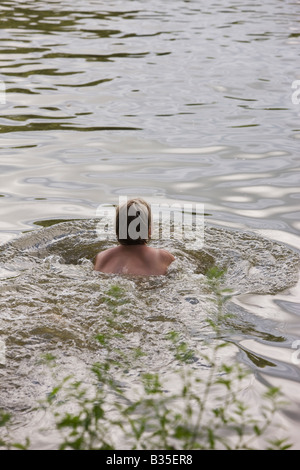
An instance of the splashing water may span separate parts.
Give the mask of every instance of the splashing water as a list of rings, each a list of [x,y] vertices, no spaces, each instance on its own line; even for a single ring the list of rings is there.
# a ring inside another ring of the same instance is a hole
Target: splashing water
[[[113,348],[126,354],[134,351],[142,351],[143,355],[130,372],[127,380],[134,381],[141,370],[166,372],[174,363],[174,358],[167,346],[166,334],[171,331],[179,331],[184,339],[192,346],[213,334],[206,320],[209,312],[213,312],[215,308],[213,292],[209,288],[205,274],[209,268],[215,265],[226,270],[225,284],[233,290],[235,295],[243,293],[273,294],[294,285],[298,279],[299,256],[285,245],[262,238],[252,233],[246,233],[210,226],[205,227],[205,241],[202,249],[186,249],[182,242],[169,240],[166,247],[175,255],[176,260],[171,266],[167,276],[150,278],[112,275],[93,272],[93,260],[96,253],[112,245],[112,241],[98,241],[96,232],[97,220],[82,220],[65,222],[26,234],[2,246],[0,254],[1,272],[0,327],[1,337],[6,345],[6,364],[0,364],[1,383],[0,407],[29,414],[36,401],[51,389],[51,380],[40,360],[42,353],[50,353],[59,358],[61,373],[67,375],[75,370],[84,376],[86,369],[106,354],[95,338],[98,334],[108,334],[108,328],[122,334],[122,339],[115,337]],[[229,329],[241,333],[245,325],[239,312],[235,311]],[[272,321],[263,326],[253,319],[252,331],[272,335]],[[200,360],[195,357],[195,367],[204,367]]]

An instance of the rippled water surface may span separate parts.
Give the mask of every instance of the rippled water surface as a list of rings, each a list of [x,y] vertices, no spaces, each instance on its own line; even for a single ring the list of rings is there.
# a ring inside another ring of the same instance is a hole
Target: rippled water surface
[[[193,345],[211,334],[204,318],[212,300],[205,279],[206,269],[215,264],[227,269],[227,283],[235,294],[229,306],[234,315],[224,334],[235,345],[238,359],[253,369],[252,393],[260,383],[279,385],[292,404],[282,416],[296,448],[300,448],[299,357],[296,346],[299,339],[299,204],[300,74],[299,69],[300,3],[295,1],[238,2],[158,1],[19,1],[0,2],[0,240],[2,244],[0,255],[0,405],[18,415],[20,434],[32,434],[33,445],[38,448],[53,447],[55,442],[32,433],[44,420],[32,411],[35,402],[49,391],[50,384],[44,369],[36,363],[42,353],[50,351],[60,357],[61,373],[76,369],[81,373],[101,354],[93,338],[98,331],[105,331],[105,318],[109,313],[105,299],[109,298],[112,286],[118,285],[126,292],[120,329],[130,339],[124,348],[140,347],[149,353],[140,368],[165,371],[169,366],[170,358],[164,344],[164,334],[171,329],[179,329]],[[204,203],[205,221],[204,245],[191,250],[173,240],[163,242],[176,256],[176,262],[165,279],[134,279],[92,273],[92,260],[97,251],[111,244],[99,240],[95,231],[97,209],[100,204],[117,204],[119,196],[137,196],[155,203]],[[137,374],[133,371],[130,381],[134,382]]]

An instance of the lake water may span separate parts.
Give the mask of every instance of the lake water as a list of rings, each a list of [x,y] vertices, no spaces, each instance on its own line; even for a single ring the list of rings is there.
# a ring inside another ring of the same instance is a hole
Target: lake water
[[[102,298],[116,283],[126,291],[126,310],[121,329],[129,338],[129,344],[145,348],[150,356],[141,367],[162,370],[169,368],[169,356],[164,351],[163,334],[171,328],[179,328],[193,344],[210,334],[205,323],[205,313],[209,306],[205,288],[205,270],[215,263],[228,269],[227,283],[235,293],[230,305],[235,317],[228,327],[227,337],[235,346],[238,359],[253,370],[248,392],[253,395],[260,384],[280,386],[291,404],[281,415],[295,448],[300,448],[299,422],[300,418],[299,320],[300,184],[299,156],[300,142],[300,3],[295,1],[240,2],[236,1],[206,3],[195,0],[147,1],[8,1],[0,5],[0,206],[1,278],[0,319],[0,406],[16,414],[19,421],[18,436],[31,435],[35,448],[50,448],[56,444],[47,435],[34,432],[46,419],[32,411],[36,401],[49,391],[50,383],[43,367],[36,365],[41,354],[50,351],[59,356],[61,375],[76,368],[81,374],[100,354],[91,338],[104,327]],[[178,257],[174,267],[165,279],[138,280],[92,274],[92,259],[96,251],[111,244],[97,240],[94,221],[102,204],[116,205],[120,196],[140,196],[152,203],[204,205],[205,221],[204,245],[189,251],[183,244],[168,240],[163,243]]]

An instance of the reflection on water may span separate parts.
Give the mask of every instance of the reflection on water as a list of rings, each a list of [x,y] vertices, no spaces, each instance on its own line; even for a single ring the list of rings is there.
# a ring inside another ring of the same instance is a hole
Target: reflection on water
[[[228,268],[228,281],[236,294],[228,306],[234,313],[234,319],[226,325],[226,335],[238,347],[240,360],[250,365],[260,380],[281,385],[292,400],[291,423],[299,424],[299,367],[292,359],[292,345],[299,337],[299,297],[297,253],[299,249],[299,169],[300,107],[293,97],[292,83],[300,79],[296,66],[299,60],[299,5],[294,2],[243,2],[218,0],[212,4],[200,4],[197,0],[168,2],[116,0],[111,2],[85,1],[6,0],[0,4],[0,202],[1,212],[0,241],[5,242],[24,232],[35,230],[2,250],[0,272],[1,307],[0,338],[8,336],[7,355],[11,369],[0,364],[3,387],[0,402],[11,409],[31,408],[41,370],[35,376],[33,365],[40,352],[53,348],[61,351],[62,364],[74,368],[74,362],[88,364],[98,353],[89,340],[97,329],[103,327],[97,308],[106,309],[100,299],[108,293],[113,280],[91,275],[91,259],[99,245],[86,230],[89,224],[81,219],[94,219],[101,203],[117,204],[119,195],[142,195],[151,202],[198,202],[204,204],[208,228],[203,249],[193,253],[170,244],[177,254],[177,274],[173,272],[163,281],[137,284],[127,279],[118,280],[127,292],[127,310],[121,327],[127,332],[133,345],[141,341],[140,332],[148,332],[149,345],[160,347],[161,336],[156,331],[166,331],[175,321],[193,342],[210,332],[204,329],[203,314],[208,306],[204,279],[205,269],[214,261]],[[73,227],[76,236],[48,242],[63,227]],[[28,402],[24,396],[20,383],[28,388]],[[40,383],[39,391],[46,391],[47,385]],[[36,240],[36,251],[31,241]]]

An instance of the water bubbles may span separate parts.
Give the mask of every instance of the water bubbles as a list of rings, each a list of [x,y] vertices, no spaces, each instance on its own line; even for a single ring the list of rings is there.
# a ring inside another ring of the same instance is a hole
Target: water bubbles
[[[57,357],[57,365],[67,374],[73,372],[74,362],[70,370],[70,357],[80,359],[79,373],[84,374],[85,367],[104,358],[105,350],[95,338],[99,335],[105,339],[109,336],[116,355],[120,353],[126,357],[133,349],[144,352],[128,380],[134,381],[143,370],[169,371],[173,359],[165,337],[171,331],[179,331],[186,343],[197,348],[206,340],[213,340],[214,334],[207,319],[208,314],[214,316],[216,309],[215,297],[205,273],[214,265],[226,270],[225,284],[233,290],[233,295],[252,293],[267,294],[274,293],[293,285],[298,275],[299,258],[297,254],[282,244],[248,233],[217,227],[205,226],[204,244],[201,249],[188,249],[181,240],[167,240],[164,247],[173,253],[176,258],[167,275],[147,278],[103,274],[93,271],[93,259],[98,252],[112,246],[113,242],[97,240],[97,219],[64,222],[23,235],[1,247],[0,256],[1,295],[0,300],[0,324],[1,340],[5,342],[5,359],[9,364],[12,381],[3,382],[0,403],[4,396],[8,405],[12,399],[12,404],[35,403],[37,392],[50,386],[47,378],[42,378],[44,371],[37,366],[43,353],[52,354]],[[234,334],[234,339],[246,336],[271,338],[276,340],[276,319],[259,318],[254,312],[244,310],[237,303],[232,319],[224,325],[224,334]],[[11,384],[17,378],[20,386],[17,397],[13,397]],[[154,244],[160,246],[161,240],[154,240]],[[203,364],[198,363],[194,365],[203,369]]]

